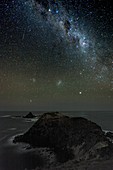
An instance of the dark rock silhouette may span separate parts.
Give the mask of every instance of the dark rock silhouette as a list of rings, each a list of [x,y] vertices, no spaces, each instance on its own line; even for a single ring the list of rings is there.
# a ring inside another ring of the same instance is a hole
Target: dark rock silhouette
[[[26,116],[23,116],[23,118],[32,118],[37,117],[31,113],[33,112],[29,112]]]
[[[113,145],[107,138],[105,134],[102,130],[100,126],[97,125],[97,124],[86,119],[81,117],[69,117],[57,112],[52,112],[54,113],[46,113],[42,115],[39,119],[27,132],[22,135],[15,137],[14,142],[14,143],[19,142],[23,142],[28,143],[33,147],[46,147],[51,149],[55,152],[57,159],[61,162],[65,162],[71,159],[75,159],[77,161],[86,160],[95,158],[96,159],[106,159],[110,158],[113,154]]]
[[[107,131],[106,136],[113,140],[113,133],[112,132],[108,132]]]

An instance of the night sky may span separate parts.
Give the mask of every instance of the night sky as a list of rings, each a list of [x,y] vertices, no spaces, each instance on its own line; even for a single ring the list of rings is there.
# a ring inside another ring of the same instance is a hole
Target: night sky
[[[112,1],[108,0],[1,0],[0,3],[1,8],[0,13],[0,72],[0,110],[65,110],[113,110],[113,10]]]

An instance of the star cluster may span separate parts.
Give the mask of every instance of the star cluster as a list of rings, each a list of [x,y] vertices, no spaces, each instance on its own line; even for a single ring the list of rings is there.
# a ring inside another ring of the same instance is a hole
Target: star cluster
[[[6,107],[10,109],[28,109],[28,108],[37,110],[54,109],[70,110],[85,109],[113,109],[112,103],[113,101],[113,8],[110,0],[107,1],[103,0],[30,0],[12,0],[10,1],[6,0],[5,2],[1,2],[1,40],[0,44],[1,48],[0,53],[0,101],[2,110]]]

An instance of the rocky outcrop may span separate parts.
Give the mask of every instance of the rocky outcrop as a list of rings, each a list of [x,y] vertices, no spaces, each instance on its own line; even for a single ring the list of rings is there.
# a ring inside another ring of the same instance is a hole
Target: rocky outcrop
[[[33,147],[46,147],[52,149],[55,153],[57,158],[60,162],[64,162],[69,160],[71,159],[75,159],[76,161],[93,159],[91,158],[100,159],[104,158],[106,159],[112,156],[113,154],[113,145],[107,138],[102,130],[100,126],[97,125],[97,124],[86,119],[81,117],[69,117],[57,112],[53,112],[55,113],[46,113],[42,115],[39,119],[27,132],[22,135],[15,137],[14,142],[14,143],[19,142],[23,142],[28,143]]]
[[[108,137],[112,140],[113,140],[113,133],[111,132],[107,132],[106,135]]]
[[[33,112],[29,112],[26,116],[23,116],[23,118],[32,118],[37,117],[31,113]]]

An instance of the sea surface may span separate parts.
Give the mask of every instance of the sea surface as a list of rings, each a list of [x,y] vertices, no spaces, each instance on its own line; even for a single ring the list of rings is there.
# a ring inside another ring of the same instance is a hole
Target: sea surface
[[[38,118],[38,116],[37,119],[26,119],[21,117],[25,115],[29,112],[0,112],[0,170],[30,170],[34,169],[38,166],[43,166],[44,163],[43,160],[37,152],[34,151],[36,150],[26,150],[26,146],[24,145],[13,144],[12,141],[15,135],[17,135],[23,133],[29,129],[35,122]],[[113,111],[95,111],[91,112],[89,111],[85,112],[81,111],[75,112],[62,112],[67,115],[74,116],[84,117],[92,121],[93,121],[102,127],[103,130],[109,131],[113,131]],[[31,112],[37,116],[44,113],[45,112]]]

